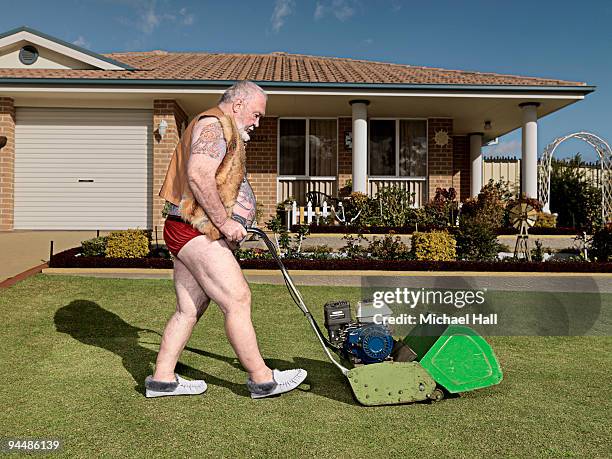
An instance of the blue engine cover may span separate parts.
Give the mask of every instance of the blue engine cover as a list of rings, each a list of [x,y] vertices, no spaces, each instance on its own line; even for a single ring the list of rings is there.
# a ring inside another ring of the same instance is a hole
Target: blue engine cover
[[[344,349],[347,353],[356,357],[364,364],[382,362],[390,355],[393,349],[393,339],[387,327],[379,324],[369,324],[364,326],[352,327],[347,330],[347,337],[344,345]]]

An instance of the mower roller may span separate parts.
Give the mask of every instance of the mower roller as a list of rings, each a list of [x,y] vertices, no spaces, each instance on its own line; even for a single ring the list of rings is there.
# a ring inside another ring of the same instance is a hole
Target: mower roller
[[[353,322],[349,303],[345,301],[330,302],[324,306],[325,318],[329,339],[325,337],[321,329],[306,305],[277,252],[276,247],[262,230],[248,227],[247,231],[261,238],[278,265],[288,290],[293,300],[306,317],[328,359],[346,378],[358,402],[367,406],[402,404],[428,400],[439,401],[447,393],[465,392],[498,384],[502,378],[501,368],[489,344],[470,327],[416,327],[404,340],[395,340],[386,326],[364,321]]]

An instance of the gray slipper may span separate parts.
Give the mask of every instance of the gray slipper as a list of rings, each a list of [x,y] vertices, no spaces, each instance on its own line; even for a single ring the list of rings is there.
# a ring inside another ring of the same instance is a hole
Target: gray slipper
[[[273,372],[273,381],[256,384],[249,378],[246,383],[248,388],[251,393],[251,398],[256,399],[268,397],[288,392],[296,388],[304,381],[307,376],[307,372],[302,369],[296,369],[281,371],[274,369]]]
[[[198,395],[203,393],[208,389],[204,380],[188,380],[184,379],[177,374],[175,374],[176,380],[173,382],[157,381],[150,376],[145,379],[146,397],[149,398],[166,396],[185,395]]]

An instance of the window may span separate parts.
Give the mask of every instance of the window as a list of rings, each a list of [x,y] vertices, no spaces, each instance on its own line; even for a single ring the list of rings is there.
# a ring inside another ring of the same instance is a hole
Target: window
[[[404,177],[425,177],[427,173],[427,122],[423,120],[374,120],[370,120],[369,143],[369,168],[371,176]]]
[[[294,176],[328,177],[337,175],[337,121],[333,119],[279,119],[279,175]]]

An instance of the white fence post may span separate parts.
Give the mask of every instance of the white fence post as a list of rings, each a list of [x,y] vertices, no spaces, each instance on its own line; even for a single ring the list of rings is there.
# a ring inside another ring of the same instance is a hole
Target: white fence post
[[[313,211],[312,202],[309,201],[307,204],[306,211],[306,221],[309,226],[312,222],[315,215],[315,214]]]
[[[295,201],[293,201],[292,206],[291,219],[291,223],[292,225],[296,225],[297,223],[298,213],[297,202]]]

